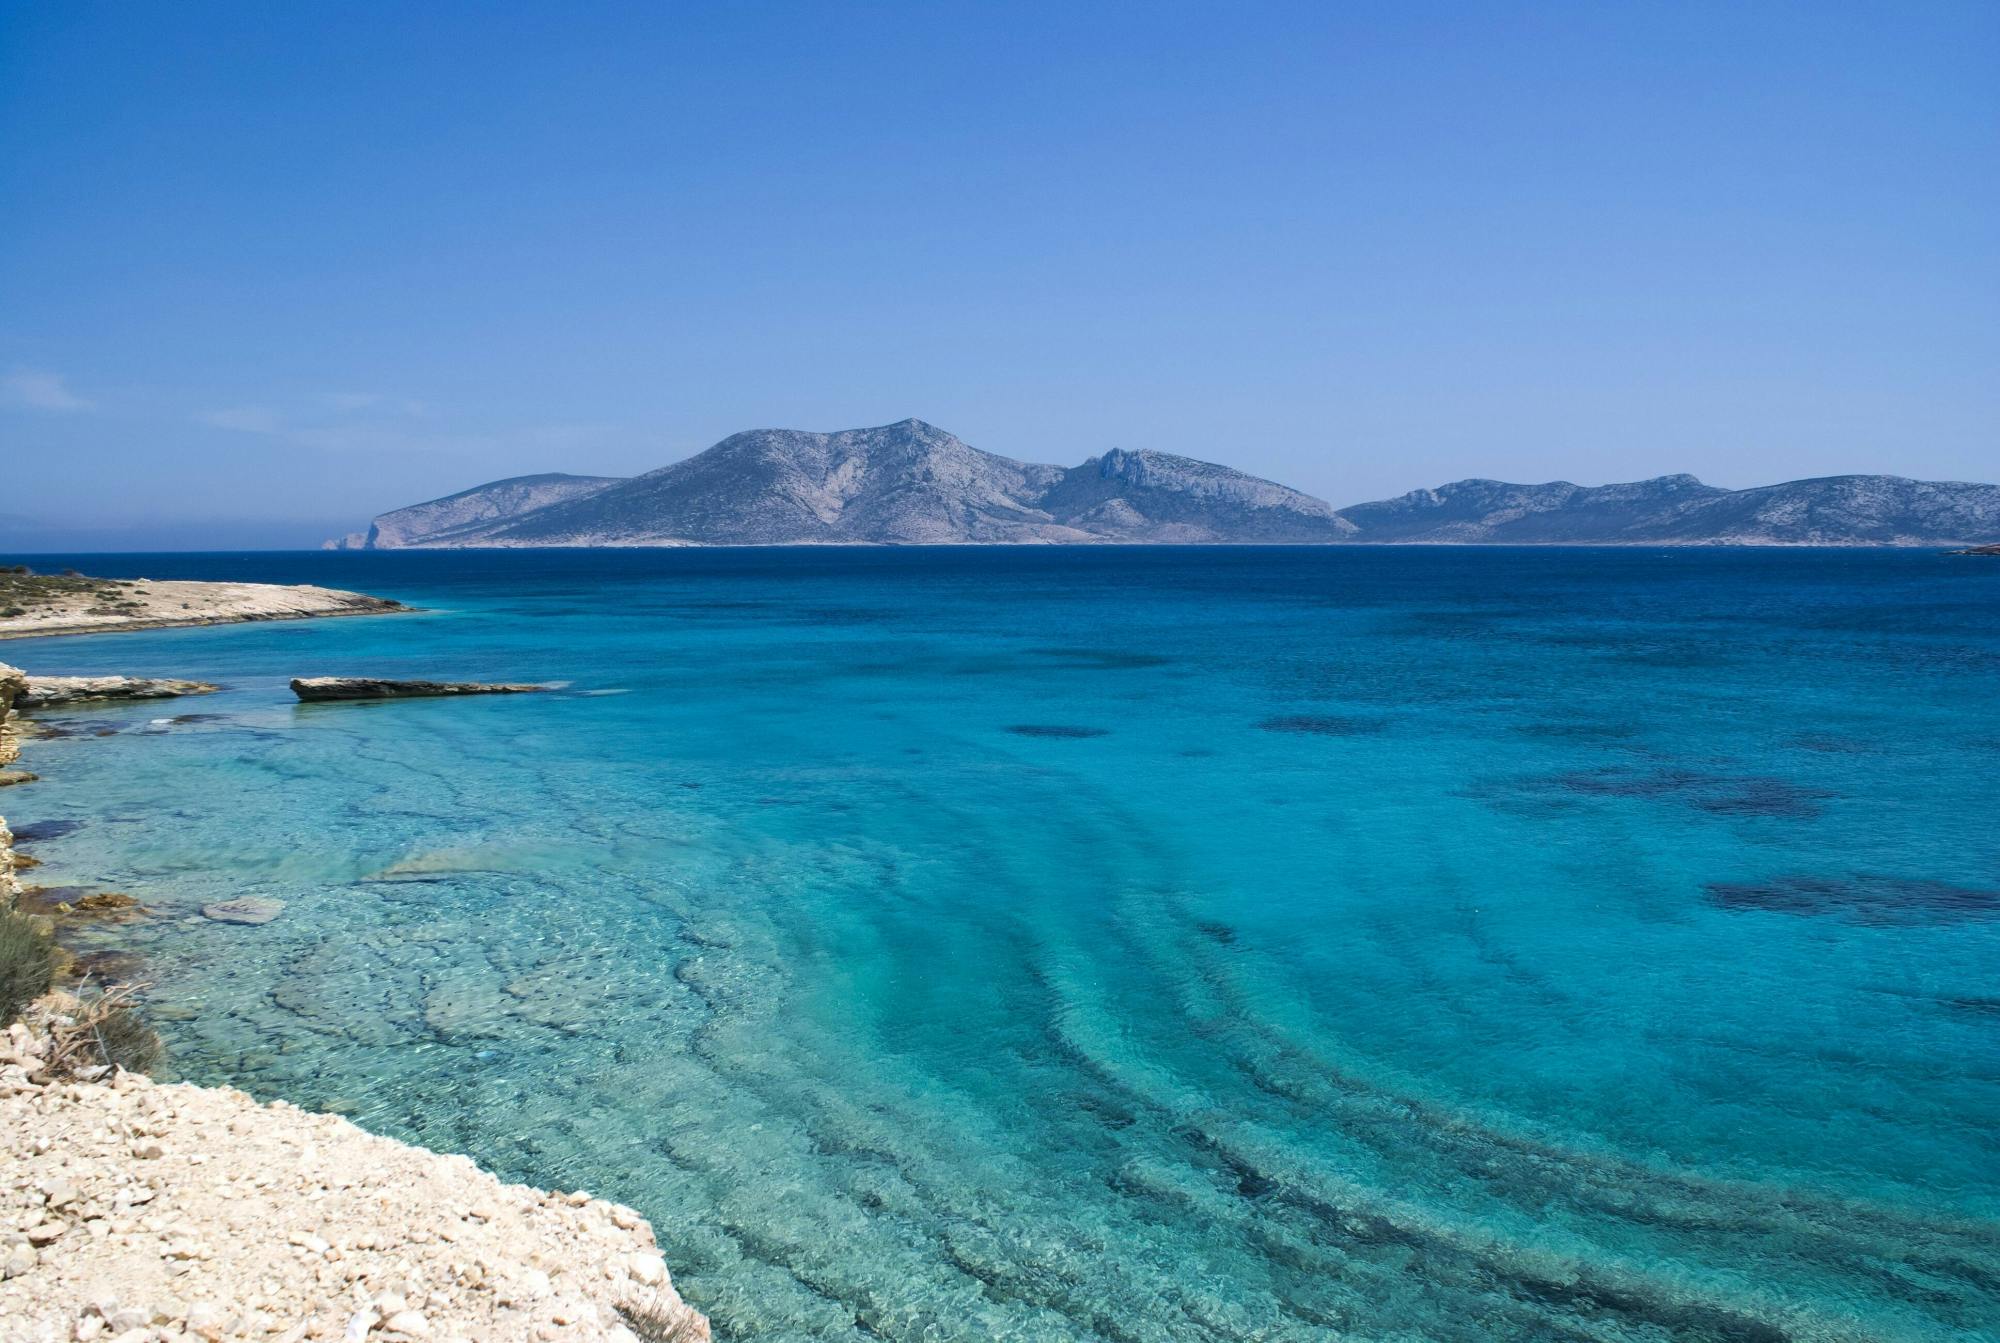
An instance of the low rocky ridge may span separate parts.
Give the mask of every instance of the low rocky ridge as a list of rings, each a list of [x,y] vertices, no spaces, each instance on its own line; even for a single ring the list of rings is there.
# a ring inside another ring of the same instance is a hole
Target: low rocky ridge
[[[368,533],[328,543],[336,548],[863,544],[1140,543],[1314,543],[1754,545],[1952,545],[2000,538],[2000,486],[1871,475],[1833,477],[1739,490],[1718,489],[1685,474],[1596,487],[1469,480],[1338,510],[1313,496],[1209,462],[1157,452],[1113,450],[1073,468],[1024,462],[975,449],[943,430],[912,418],[894,425],[830,433],[766,429],[735,435],[692,457],[630,480],[561,476],[515,478],[382,515]]]
[[[37,1081],[49,1043],[26,1024],[15,1023],[0,1042],[0,1334],[9,1340],[110,1340],[133,1343],[234,1339],[475,1341],[634,1340],[621,1308],[661,1321],[687,1320],[680,1338],[705,1341],[710,1331],[674,1291],[651,1229],[636,1212],[580,1193],[548,1193],[500,1181],[461,1156],[443,1156],[365,1133],[341,1117],[259,1102],[233,1089],[160,1084],[120,1071],[93,1082]]]
[[[292,678],[290,688],[300,701],[321,702],[542,692],[550,687],[532,683],[441,682],[425,680],[396,680],[344,677]]]
[[[1564,482],[1530,485],[1473,479],[1342,510],[1362,541],[1400,543],[1885,546],[1954,545],[2000,537],[2000,486],[1965,482],[1929,482],[1875,475],[1830,477],[1738,490],[1711,487],[1686,474],[1591,488]]]
[[[96,579],[78,575],[35,575],[20,569],[0,570],[0,639],[288,619],[406,612],[410,609],[399,602],[358,593],[307,585],[279,585],[254,583]]]

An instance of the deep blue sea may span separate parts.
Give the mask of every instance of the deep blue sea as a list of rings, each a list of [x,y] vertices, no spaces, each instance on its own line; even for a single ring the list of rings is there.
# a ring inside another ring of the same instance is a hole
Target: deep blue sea
[[[0,799],[49,882],[139,892],[160,917],[96,935],[139,954],[179,1075],[326,1108],[523,1180],[625,1200],[652,1218],[681,1287],[732,1340],[1974,1340],[2000,1334],[2000,561],[1885,551],[1106,548],[442,553],[26,558],[110,575],[312,581],[406,599],[426,614],[6,643],[0,657],[38,671],[193,675],[226,684],[211,698],[70,713],[25,761],[45,778]],[[563,681],[546,696],[301,707],[284,683],[305,673]],[[255,929],[201,920],[202,903],[245,894],[284,900],[283,917]]]

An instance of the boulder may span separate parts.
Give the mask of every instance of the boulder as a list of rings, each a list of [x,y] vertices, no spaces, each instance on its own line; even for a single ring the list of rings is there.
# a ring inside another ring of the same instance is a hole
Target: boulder
[[[295,695],[303,702],[322,702],[490,694],[528,693],[548,690],[547,686],[529,683],[442,682],[425,680],[395,680],[353,677],[294,678],[289,684]]]

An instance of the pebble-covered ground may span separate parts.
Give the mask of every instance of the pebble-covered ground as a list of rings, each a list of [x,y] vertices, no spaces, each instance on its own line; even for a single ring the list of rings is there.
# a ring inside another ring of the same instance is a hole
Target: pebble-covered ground
[[[143,1343],[225,1339],[383,1341],[633,1340],[616,1307],[635,1305],[669,1317],[683,1310],[649,1226],[635,1211],[581,1193],[559,1194],[503,1183],[462,1156],[443,1156],[365,1133],[342,1118],[257,1102],[239,1091],[162,1084],[124,1073],[96,1083],[36,1084],[43,1042],[17,1023],[0,1042],[0,1337],[12,1343],[83,1339]],[[698,1316],[681,1336],[691,1343],[710,1337]]]

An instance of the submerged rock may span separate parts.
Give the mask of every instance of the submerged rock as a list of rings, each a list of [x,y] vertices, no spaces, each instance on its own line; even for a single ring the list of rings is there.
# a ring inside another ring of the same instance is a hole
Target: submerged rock
[[[74,955],[69,968],[69,976],[80,979],[86,978],[102,988],[137,982],[145,975],[147,962],[140,954],[112,949],[101,949]],[[174,1011],[180,1014],[173,1019],[188,1020],[197,1014],[190,1009],[175,1004]],[[168,1015],[150,1003],[145,1010],[148,1017]]]
[[[1070,739],[1083,739],[1106,736],[1110,733],[1108,729],[1087,726],[1030,724],[1009,725],[1005,730],[1016,735],[1045,738]]]
[[[290,685],[296,696],[303,702],[318,702],[489,694],[528,693],[548,690],[547,686],[530,683],[441,682],[425,680],[393,680],[374,678],[331,677],[293,678]]]
[[[273,899],[253,897],[242,897],[204,906],[201,913],[209,919],[224,922],[260,926],[273,920],[284,910],[284,902]]]
[[[19,907],[27,912],[55,917],[72,916],[109,917],[119,921],[143,910],[136,897],[120,892],[94,891],[89,886],[24,886],[21,891]]]
[[[99,892],[84,897],[73,903],[72,908],[78,913],[99,914],[133,909],[139,907],[139,901],[131,895],[123,892]]]

